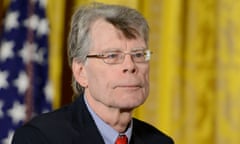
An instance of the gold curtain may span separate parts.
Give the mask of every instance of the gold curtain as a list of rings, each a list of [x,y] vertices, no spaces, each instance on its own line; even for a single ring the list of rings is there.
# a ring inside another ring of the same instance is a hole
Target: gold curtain
[[[62,56],[64,41],[66,38],[65,34],[64,36],[65,24],[65,9],[66,1],[64,0],[48,0],[47,9],[47,14],[49,18],[50,31],[49,36],[49,69],[50,69],[49,73],[51,81],[52,81],[54,98],[53,105],[54,108],[58,108],[60,105],[61,94],[60,93],[61,87],[61,83],[64,81],[61,81],[62,68]]]
[[[239,17],[240,11],[240,0],[148,0],[98,0],[98,2],[121,4],[129,6],[138,9],[146,18],[151,26],[149,47],[153,52],[151,63],[150,79],[151,81],[151,90],[149,98],[145,104],[135,111],[135,116],[141,119],[149,122],[173,137],[176,144],[239,144],[240,140],[239,136],[240,130],[240,113],[238,109],[240,108],[240,76],[240,48],[240,21]],[[51,30],[50,37],[50,69],[55,91],[55,108],[59,107],[61,83],[60,79],[62,71],[62,57],[63,41],[67,39],[63,32],[66,28],[64,18],[67,12],[65,6],[68,1],[59,0],[48,0],[48,12],[50,19]],[[72,10],[78,6],[94,0],[72,0]]]
[[[240,11],[240,1],[236,0],[221,0],[217,5],[217,44],[216,48],[217,48],[216,54],[217,58],[217,76],[217,89],[216,91],[217,95],[217,99],[213,99],[216,104],[216,115],[215,119],[216,125],[215,132],[217,137],[216,142],[220,144],[226,143],[235,144],[240,143],[240,139],[239,135],[240,129],[240,113],[238,109],[240,108],[240,77],[238,76],[240,73],[240,41],[239,43],[240,35],[240,21],[239,17]]]

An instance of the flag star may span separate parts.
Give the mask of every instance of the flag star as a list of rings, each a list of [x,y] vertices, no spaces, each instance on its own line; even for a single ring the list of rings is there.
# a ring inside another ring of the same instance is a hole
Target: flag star
[[[44,93],[46,97],[46,99],[50,104],[53,100],[53,89],[52,85],[50,81],[48,81],[44,88]]]
[[[40,64],[43,64],[44,60],[44,56],[45,50],[44,52],[45,48],[41,48],[37,51],[39,52],[34,53],[33,58],[35,61],[36,62]]]
[[[2,43],[0,49],[0,61],[4,61],[8,58],[12,58],[14,55],[13,51],[14,43],[13,41],[6,41]]]
[[[26,91],[29,85],[29,80],[27,74],[25,72],[21,71],[18,76],[18,78],[14,80],[14,86],[17,87],[18,91],[20,94],[24,94]]]
[[[18,20],[19,14],[16,10],[16,12],[10,12],[9,15],[8,13],[5,21],[6,31],[8,31],[14,28],[17,28],[19,25]]]
[[[33,30],[36,30],[38,26],[39,22],[39,17],[36,15],[32,15],[31,17],[26,20],[25,19],[24,25],[29,28]]]
[[[26,116],[26,108],[24,104],[20,104],[20,102],[16,101],[15,101],[13,105],[12,109],[8,110],[7,112],[8,116],[12,118],[12,121],[15,125],[19,123],[19,122],[24,120]]]
[[[48,21],[44,18],[45,19],[41,19],[39,23],[37,31],[37,35],[40,36],[48,34],[49,30],[48,25]]]
[[[44,8],[45,8],[47,4],[47,0],[39,0],[40,4],[41,7]]]
[[[8,133],[8,136],[6,138],[2,139],[2,144],[10,144],[12,140],[14,133],[13,129],[12,131],[11,129]]]
[[[0,100],[0,119],[3,118],[3,109],[2,111],[3,106],[3,102],[4,101]]]
[[[0,71],[0,89],[3,88],[1,89],[7,88],[9,84],[8,85],[7,79],[9,75],[10,74],[6,71]]]
[[[24,63],[26,64],[32,60],[33,56],[35,54],[37,48],[36,44],[27,42],[25,43],[24,44],[24,45],[22,49],[20,50],[19,55],[23,60]],[[34,53],[33,55],[32,53],[33,53]]]

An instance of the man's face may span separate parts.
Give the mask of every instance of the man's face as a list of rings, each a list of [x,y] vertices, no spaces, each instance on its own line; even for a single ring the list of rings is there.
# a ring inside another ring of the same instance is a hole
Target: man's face
[[[125,55],[124,61],[120,64],[108,64],[104,63],[103,59],[92,58],[88,58],[84,66],[83,66],[85,70],[87,87],[85,89],[85,95],[91,98],[93,104],[97,104],[103,105],[108,107],[124,109],[131,109],[136,107],[142,104],[146,99],[148,95],[149,91],[149,66],[148,62],[142,63],[135,63],[132,59],[130,55]],[[109,23],[103,20],[98,20],[92,25],[91,36],[92,45],[90,50],[89,55],[94,54],[100,54],[106,52],[112,52],[119,51],[127,53],[132,52],[138,50],[143,50],[147,49],[146,43],[142,38],[138,37],[130,40],[125,38],[121,31],[117,29]]]

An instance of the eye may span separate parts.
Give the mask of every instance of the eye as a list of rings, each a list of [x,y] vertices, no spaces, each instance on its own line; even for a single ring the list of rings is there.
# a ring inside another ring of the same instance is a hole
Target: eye
[[[118,53],[107,53],[106,55],[105,53],[105,58],[111,59],[115,59],[119,57],[120,54]]]
[[[140,58],[144,57],[145,53],[141,51],[139,52],[134,53],[134,57]]]

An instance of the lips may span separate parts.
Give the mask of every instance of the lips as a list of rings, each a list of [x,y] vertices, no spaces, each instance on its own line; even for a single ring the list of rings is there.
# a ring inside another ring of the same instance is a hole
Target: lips
[[[138,88],[142,88],[143,86],[139,84],[130,84],[132,85],[127,84],[125,85],[117,85],[113,88],[115,89],[116,88],[127,88],[131,89]]]

